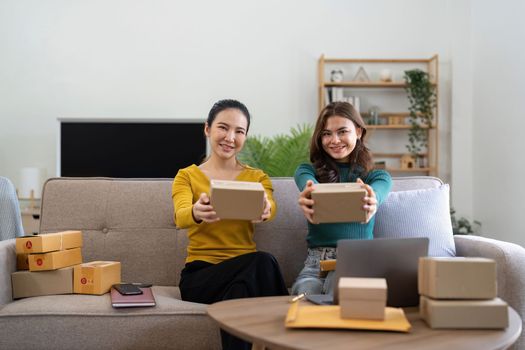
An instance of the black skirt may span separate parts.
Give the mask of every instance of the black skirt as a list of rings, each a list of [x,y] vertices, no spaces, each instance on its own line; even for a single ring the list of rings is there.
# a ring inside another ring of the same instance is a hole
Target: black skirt
[[[288,291],[286,287],[277,261],[271,254],[263,252],[254,252],[232,258],[217,264],[201,261],[194,261],[186,264],[181,273],[180,289],[182,300],[201,303],[209,304],[224,300],[254,297],[288,295]],[[221,330],[221,334],[223,349],[250,349],[251,345]]]

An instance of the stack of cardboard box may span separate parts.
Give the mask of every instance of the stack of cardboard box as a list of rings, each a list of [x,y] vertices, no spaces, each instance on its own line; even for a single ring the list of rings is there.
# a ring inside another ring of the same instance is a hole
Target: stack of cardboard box
[[[120,262],[95,262],[83,264],[81,251],[82,243],[82,231],[63,231],[54,233],[16,238],[17,271],[11,274],[13,297],[15,299],[26,297],[59,294],[81,293],[90,294],[103,294],[109,291],[112,284],[120,282]]]
[[[341,318],[358,319],[384,320],[385,316],[385,311],[387,296],[387,286],[386,279],[382,278],[365,278],[343,277],[339,281],[339,301],[341,313]]]
[[[506,303],[497,297],[496,262],[492,259],[480,258],[444,258],[427,257],[419,259],[418,278],[418,287],[420,295],[420,312],[421,316],[431,328],[459,328],[463,329],[504,328],[508,327],[508,307]]]

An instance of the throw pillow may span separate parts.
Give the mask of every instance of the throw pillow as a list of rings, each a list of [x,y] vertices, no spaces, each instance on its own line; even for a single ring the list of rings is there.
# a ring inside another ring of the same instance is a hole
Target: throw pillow
[[[374,230],[374,237],[380,238],[429,237],[429,256],[455,256],[455,246],[450,215],[449,196],[449,184],[444,184],[437,188],[405,191],[391,192],[379,208],[376,214]]]

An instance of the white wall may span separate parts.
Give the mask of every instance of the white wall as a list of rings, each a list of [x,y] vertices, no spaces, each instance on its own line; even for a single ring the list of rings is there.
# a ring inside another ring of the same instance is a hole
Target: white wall
[[[442,80],[450,81],[450,34],[441,26],[449,15],[442,1],[302,1],[194,1],[58,1],[29,1],[5,0],[0,3],[0,126],[0,173],[17,181],[19,169],[26,166],[45,167],[49,176],[54,176],[56,134],[55,121],[57,117],[164,118],[203,118],[216,99],[232,96],[246,103],[254,115],[253,133],[268,134],[283,132],[301,122],[314,120],[317,112],[316,63],[322,52],[331,57],[429,57],[436,52],[440,55]],[[444,138],[443,176],[448,178],[447,159],[449,139]],[[446,103],[451,90],[445,85],[442,90],[442,102]],[[443,114],[445,127],[451,115]]]
[[[523,154],[525,147],[525,116],[523,104],[525,97],[525,27],[523,23],[523,13],[525,13],[525,2],[517,0],[496,2],[485,0],[472,2],[473,94],[473,184],[474,192],[473,199],[474,215],[483,222],[483,230],[489,236],[525,245],[525,225],[523,220],[525,211],[525,185],[522,177],[525,172],[525,158]]]
[[[518,221],[504,222],[522,208],[513,173],[523,169],[515,150],[524,144],[519,136],[517,96],[523,89],[523,79],[518,80],[515,73],[523,73],[523,46],[516,36],[523,34],[518,16],[523,7],[518,0],[493,4],[489,1],[413,0],[246,1],[238,0],[216,1],[62,0],[2,0],[0,4],[0,173],[18,183],[20,169],[29,165],[45,168],[49,177],[55,175],[56,117],[163,118],[203,118],[214,101],[230,96],[245,102],[254,115],[253,133],[268,135],[285,131],[301,122],[313,121],[317,113],[316,62],[322,53],[329,57],[429,57],[437,52],[440,59],[440,122],[441,128],[440,177],[452,182],[452,201],[459,214],[483,221],[484,230],[521,243]],[[500,172],[492,163],[498,159],[504,160],[505,168]],[[496,146],[486,141],[498,136],[503,140]]]

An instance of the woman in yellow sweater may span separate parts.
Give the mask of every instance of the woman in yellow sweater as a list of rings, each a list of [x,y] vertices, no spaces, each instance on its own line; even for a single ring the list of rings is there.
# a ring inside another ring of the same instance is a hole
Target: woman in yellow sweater
[[[181,272],[180,288],[182,300],[208,304],[229,299],[288,294],[278,263],[271,254],[257,251],[253,238],[254,222],[242,220],[220,220],[209,201],[210,179],[261,182],[265,190],[265,207],[263,215],[256,223],[272,219],[276,212],[271,181],[263,171],[241,164],[236,157],[243,147],[250,124],[250,115],[244,104],[234,100],[222,100],[214,104],[210,111],[204,127],[205,134],[209,141],[211,152],[210,157],[199,166],[195,165],[179,170],[173,182],[172,195],[175,211],[175,221],[178,228],[188,228],[189,241],[185,268]],[[250,344],[221,331],[223,348],[231,349],[250,348]]]

